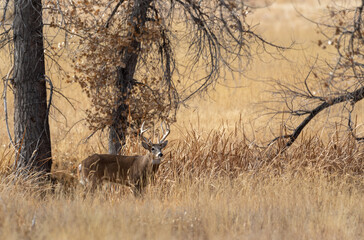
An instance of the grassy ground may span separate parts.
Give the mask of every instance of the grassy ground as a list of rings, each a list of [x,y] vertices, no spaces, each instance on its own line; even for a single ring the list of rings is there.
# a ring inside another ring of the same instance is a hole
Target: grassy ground
[[[0,185],[0,214],[1,218],[0,235],[1,239],[113,239],[162,239],[335,239],[362,239],[364,235],[364,207],[363,148],[349,137],[345,139],[332,139],[328,145],[324,144],[317,138],[304,139],[299,146],[272,158],[275,147],[262,151],[243,142],[236,136],[239,131],[229,132],[225,129],[213,131],[210,135],[202,135],[195,131],[191,131],[172,143],[154,184],[148,187],[146,194],[140,198],[135,198],[127,187],[107,186],[93,194],[84,194],[83,189],[78,185],[67,187],[63,181],[54,186],[37,186],[31,183],[33,179],[15,180],[11,175],[3,176]]]
[[[223,85],[244,86],[240,88],[229,88],[219,85],[209,95],[190,103],[190,108],[180,110],[177,123],[173,126],[165,158],[154,184],[149,186],[144,197],[136,199],[127,187],[107,186],[92,195],[86,195],[73,176],[77,165],[82,159],[95,152],[106,152],[105,135],[101,133],[86,142],[82,141],[90,134],[83,118],[89,103],[77,85],[66,84],[52,74],[55,84],[66,95],[72,99],[74,109],[60,96],[55,96],[55,104],[62,113],[52,109],[51,129],[54,161],[54,172],[68,177],[55,186],[39,186],[32,184],[33,179],[16,179],[6,170],[13,157],[5,127],[0,129],[0,239],[7,239],[234,239],[364,239],[364,179],[363,146],[355,142],[351,137],[341,133],[340,126],[323,128],[320,122],[310,127],[292,148],[278,156],[279,142],[266,150],[254,144],[251,140],[270,139],[274,136],[267,127],[269,118],[263,115],[264,111],[256,103],[270,99],[269,87],[262,80],[274,78],[289,82],[306,75],[309,61],[318,54],[328,56],[316,44],[319,38],[315,26],[298,16],[290,1],[279,0],[265,9],[255,8],[252,21],[261,22],[258,28],[263,35],[279,44],[288,44],[293,40],[299,43],[296,49],[285,53],[289,61],[266,57],[256,58],[244,76],[229,78]],[[294,7],[310,17],[320,16],[326,6],[324,1],[295,1]],[[131,139],[127,145],[126,154],[142,153],[142,148]],[[357,123],[363,122],[364,114],[357,112]],[[0,67],[2,75],[7,73],[5,63]],[[281,119],[272,124],[279,126]],[[13,109],[9,103],[10,117]]]

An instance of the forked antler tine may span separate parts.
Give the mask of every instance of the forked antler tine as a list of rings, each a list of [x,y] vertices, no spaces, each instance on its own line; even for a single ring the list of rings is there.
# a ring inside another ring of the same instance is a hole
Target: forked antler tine
[[[144,129],[145,120],[142,124],[140,131],[140,136],[143,140],[143,141],[147,143],[151,143],[151,141],[142,135],[149,129]]]
[[[160,143],[164,142],[167,137],[168,136],[170,132],[170,128],[168,124],[163,121],[161,124],[161,128],[163,135],[162,139],[158,141],[160,142],[158,143]],[[163,123],[165,123],[166,127],[166,132],[165,132],[163,127]]]

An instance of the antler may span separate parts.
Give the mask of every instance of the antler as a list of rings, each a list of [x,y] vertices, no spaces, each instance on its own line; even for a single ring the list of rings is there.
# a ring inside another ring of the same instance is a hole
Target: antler
[[[163,135],[162,139],[158,142],[160,143],[164,142],[167,137],[168,136],[170,132],[170,128],[169,124],[168,124],[163,121],[161,124],[161,128]],[[165,124],[166,128],[166,132],[165,132],[163,127],[163,123]]]
[[[151,141],[142,135],[149,129],[144,129],[144,123],[146,122],[143,122],[140,130],[140,136],[143,140],[145,142],[149,144],[151,143]]]

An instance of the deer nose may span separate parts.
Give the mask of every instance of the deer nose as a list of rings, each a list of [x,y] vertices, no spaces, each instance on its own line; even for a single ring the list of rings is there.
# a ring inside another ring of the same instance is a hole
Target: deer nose
[[[164,154],[160,153],[159,152],[158,157],[163,157],[163,155]]]

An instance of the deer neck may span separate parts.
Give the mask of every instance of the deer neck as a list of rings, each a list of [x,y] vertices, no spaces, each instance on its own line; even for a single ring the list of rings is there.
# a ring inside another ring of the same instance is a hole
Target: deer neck
[[[146,156],[147,160],[149,163],[149,164],[153,166],[154,169],[154,166],[159,166],[161,162],[161,158],[159,158],[155,156],[153,156],[155,155],[149,152]]]

